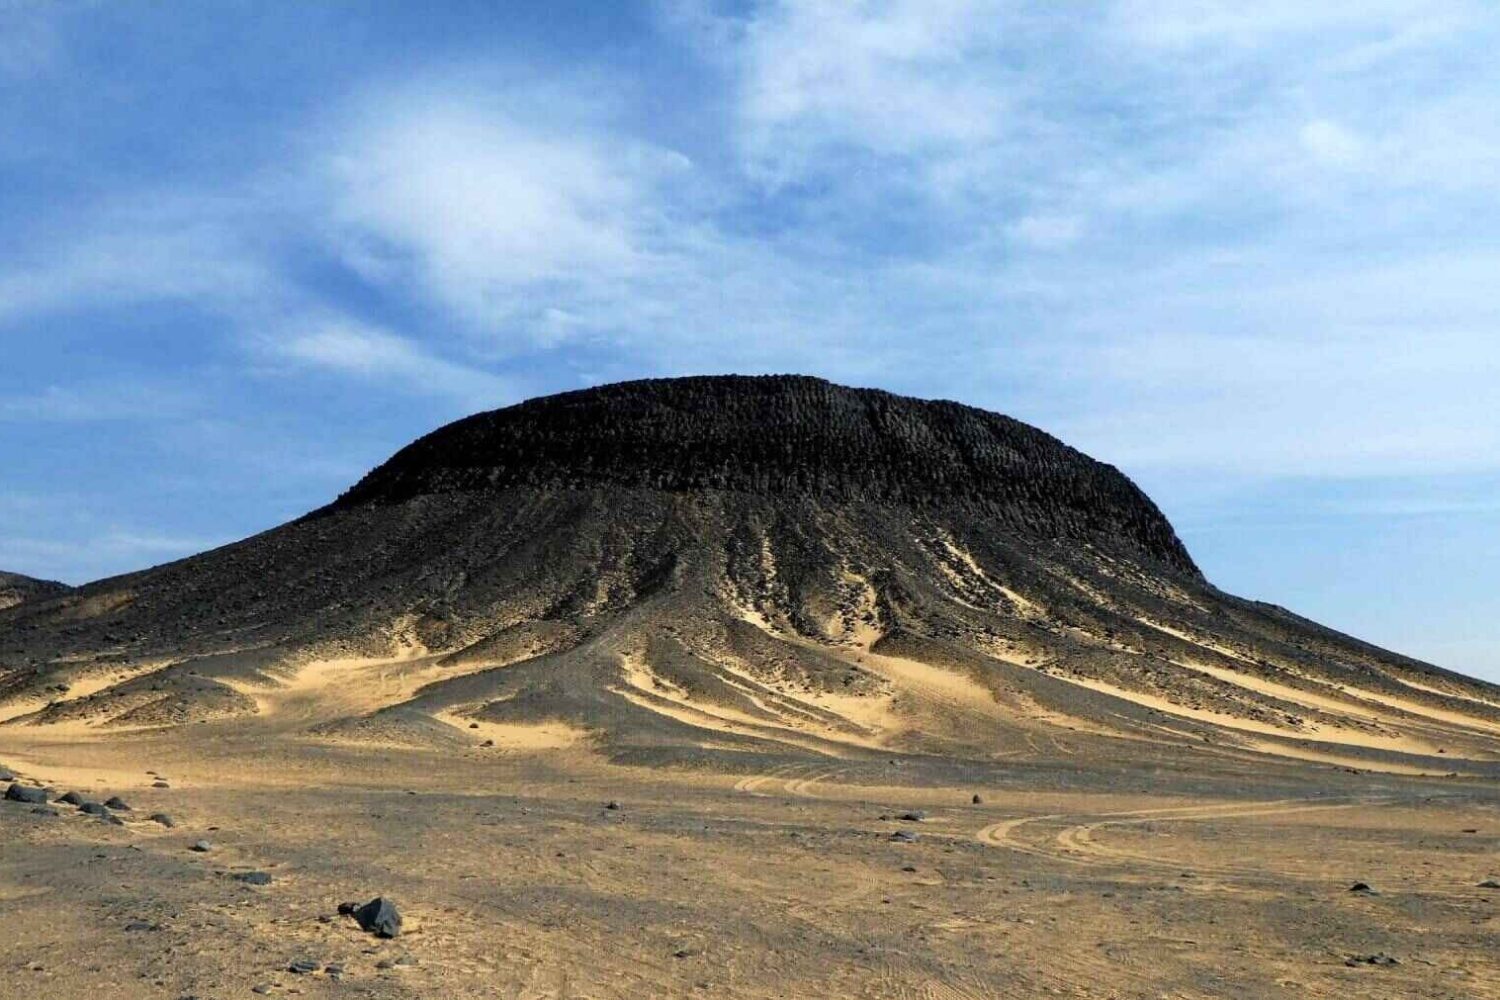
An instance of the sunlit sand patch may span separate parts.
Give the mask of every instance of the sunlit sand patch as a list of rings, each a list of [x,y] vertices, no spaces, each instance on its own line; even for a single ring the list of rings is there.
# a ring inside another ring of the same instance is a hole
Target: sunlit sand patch
[[[1138,616],[1136,620],[1142,624],[1154,630],[1235,660],[1244,660],[1241,654],[1227,646],[1199,636],[1194,635],[1148,618]]]
[[[423,687],[434,682],[493,669],[501,664],[478,662],[457,667],[440,663],[440,657],[424,652],[404,656],[383,658],[342,658],[311,661],[291,669],[290,674],[272,683],[254,683],[226,677],[219,682],[255,700],[260,716],[269,721],[314,723],[344,716],[364,715],[412,700]]]
[[[558,721],[531,723],[499,723],[470,717],[450,711],[433,714],[434,718],[478,740],[492,741],[496,751],[523,753],[533,753],[570,748],[584,743],[590,738],[586,730]]]
[[[1406,678],[1393,678],[1404,686],[1417,690],[1492,708],[1500,709],[1500,700],[1487,700],[1431,686]]]
[[[1407,736],[1382,736],[1351,729],[1339,731],[1337,737],[1314,735],[1297,730],[1207,709],[1191,708],[1165,698],[1124,688],[1101,680],[1072,676],[1061,676],[1068,683],[1127,701],[1164,713],[1243,733],[1265,735],[1332,745],[1351,745],[1403,753],[1426,755],[1434,753],[1436,748],[1432,743]],[[1282,755],[1301,756],[1289,750]],[[1257,746],[1276,746],[1260,741]]]
[[[91,673],[67,681],[70,690],[47,697],[29,698],[0,706],[0,724],[38,712],[53,704],[66,704],[78,701],[117,685],[159,670],[175,661],[168,660],[137,664],[126,670],[114,670]]]
[[[610,688],[613,692],[640,707],[695,728],[715,732],[785,743],[826,755],[829,751],[829,743],[862,743],[857,737],[845,731],[800,720],[790,721],[782,714],[773,719],[755,717],[727,706],[692,701],[684,691],[652,672],[647,664],[637,656],[625,655],[621,659],[625,684]]]
[[[967,571],[982,582],[1005,596],[1024,617],[1045,617],[1046,609],[1039,604],[1016,591],[994,580],[984,569],[969,551],[957,543],[950,533],[940,530],[937,536],[948,552],[962,563]],[[946,566],[939,563],[939,567],[951,583],[962,584],[962,580]]]
[[[1247,738],[1243,742],[1246,747],[1263,753],[1305,761],[1330,765],[1357,770],[1417,776],[1438,776],[1447,773],[1440,768],[1428,768],[1385,761],[1377,761],[1295,746],[1290,746],[1277,742]]]

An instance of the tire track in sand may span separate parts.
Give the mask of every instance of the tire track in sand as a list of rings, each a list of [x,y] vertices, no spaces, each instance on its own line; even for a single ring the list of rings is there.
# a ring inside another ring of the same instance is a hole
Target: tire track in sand
[[[1291,875],[1245,865],[1223,864],[1204,864],[1194,861],[1163,858],[1147,853],[1108,846],[1095,840],[1094,833],[1109,828],[1145,824],[1163,820],[1177,822],[1283,816],[1383,805],[1395,800],[1389,797],[1324,800],[1297,799],[1241,804],[1238,808],[1206,807],[1200,810],[1167,815],[1121,816],[1074,824],[1058,832],[1054,839],[1059,848],[1082,858],[1101,863],[1120,863],[1160,869],[1178,870],[1189,867],[1197,872],[1217,875],[1255,878]]]
[[[1043,814],[1005,819],[982,827],[974,836],[980,843],[1028,855],[1080,866],[1095,866],[1108,863],[1123,863],[1176,870],[1187,867],[1219,874],[1263,876],[1274,873],[1242,866],[1205,866],[1107,847],[1094,839],[1094,832],[1111,827],[1149,823],[1157,821],[1196,821],[1285,815],[1386,804],[1390,798],[1326,799],[1289,799],[1158,808],[1098,814]],[[1025,840],[1017,833],[1028,826],[1059,821],[1068,824],[1048,841]]]

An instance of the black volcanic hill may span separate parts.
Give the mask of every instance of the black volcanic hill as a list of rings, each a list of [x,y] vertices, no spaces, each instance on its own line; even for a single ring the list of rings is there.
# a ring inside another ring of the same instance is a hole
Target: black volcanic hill
[[[1500,689],[1373,647],[1277,608],[1224,594],[1203,578],[1159,509],[1121,473],[1018,421],[954,403],[922,401],[800,377],[707,377],[626,383],[553,396],[461,420],[407,446],[330,505],[289,524],[208,553],[0,610],[0,721],[138,727],[220,719],[329,739],[465,740],[469,725],[561,724],[620,754],[791,753],[837,756],[907,752],[978,757],[1068,754],[1089,743],[1102,755],[1152,753],[1176,767],[1183,753],[1268,754],[1331,765],[1491,774],[1500,758]]]
[[[19,574],[0,571],[0,610],[18,605],[28,600],[56,596],[66,592],[70,589],[67,585],[53,581],[40,580]]]
[[[1172,528],[1151,500],[1116,469],[1089,458],[1038,429],[1001,415],[952,402],[920,400],[798,376],[723,376],[638,381],[549,396],[455,422],[407,446],[339,499],[334,511],[366,504],[398,503],[426,494],[511,488],[566,489],[625,487],[669,492],[728,491],[772,497],[807,495],[826,503],[867,502],[924,509],[964,505],[1022,533],[1090,543],[1196,575],[1197,570]]]

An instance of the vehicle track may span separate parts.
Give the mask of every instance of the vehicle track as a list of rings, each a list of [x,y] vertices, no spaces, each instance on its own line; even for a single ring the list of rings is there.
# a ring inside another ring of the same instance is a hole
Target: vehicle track
[[[1215,864],[1164,858],[1151,854],[1108,846],[1095,838],[1096,833],[1110,828],[1159,822],[1188,822],[1297,815],[1303,813],[1385,805],[1395,800],[1391,797],[1363,797],[1336,799],[1290,799],[1159,808],[1099,814],[1046,814],[1006,819],[981,828],[974,836],[981,843],[1076,866],[1131,865],[1156,870],[1179,870],[1191,868],[1194,872],[1242,878],[1284,877],[1295,873],[1274,871],[1245,865]],[[1066,824],[1047,841],[1023,840],[1016,832],[1028,826],[1060,821]]]

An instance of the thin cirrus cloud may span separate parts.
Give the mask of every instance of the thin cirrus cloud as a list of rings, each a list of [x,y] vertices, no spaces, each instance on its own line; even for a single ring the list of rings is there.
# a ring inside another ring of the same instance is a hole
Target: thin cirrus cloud
[[[363,107],[339,133],[337,149],[318,163],[344,259],[372,280],[407,282],[424,292],[432,303],[475,328],[507,328],[540,318],[548,304],[538,304],[536,290],[554,286],[581,298],[599,284],[627,279],[652,264],[646,244],[653,221],[652,189],[667,174],[686,165],[683,158],[597,133],[564,133],[514,119],[505,104],[420,88]]]
[[[432,394],[448,397],[474,408],[485,408],[515,396],[515,388],[508,380],[481,369],[446,360],[427,351],[419,342],[341,317],[300,321],[266,342],[269,353],[287,362],[398,388],[417,394]]]

